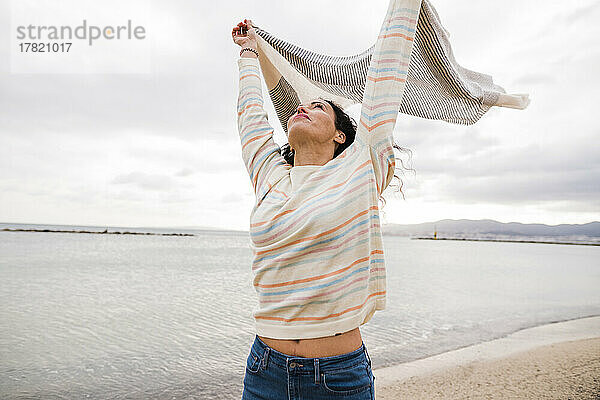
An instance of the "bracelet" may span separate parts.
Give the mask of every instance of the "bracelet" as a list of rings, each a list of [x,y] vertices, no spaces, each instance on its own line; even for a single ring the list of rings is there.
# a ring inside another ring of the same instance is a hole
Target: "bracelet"
[[[246,47],[244,48],[242,48],[240,52],[240,57],[244,51],[250,51],[256,54],[257,58],[259,55],[258,51],[252,48]]]

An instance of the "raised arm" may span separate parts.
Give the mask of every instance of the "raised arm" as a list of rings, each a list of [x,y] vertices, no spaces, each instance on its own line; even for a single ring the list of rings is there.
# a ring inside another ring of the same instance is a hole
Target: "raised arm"
[[[251,51],[244,51],[238,60],[239,76],[239,92],[237,106],[237,114],[238,128],[242,149],[242,156],[250,177],[257,201],[261,201],[270,189],[270,182],[274,176],[279,174],[284,170],[285,160],[280,154],[280,148],[273,140],[273,130],[268,121],[268,115],[264,109],[259,64],[256,54]],[[242,48],[256,49],[256,35],[249,20],[248,24],[240,22],[232,31],[234,42]]]
[[[370,146],[372,163],[375,171],[378,193],[381,194],[389,184],[394,176],[395,162],[395,157],[393,149],[394,137],[394,129],[405,86],[406,79],[420,5],[420,1],[404,1],[394,0],[390,3],[373,52],[366,81],[357,133],[358,137]]]

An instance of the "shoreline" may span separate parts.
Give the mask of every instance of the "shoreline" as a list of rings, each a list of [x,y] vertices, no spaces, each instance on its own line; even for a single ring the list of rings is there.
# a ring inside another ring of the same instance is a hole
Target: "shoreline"
[[[536,385],[558,385],[561,378],[576,367],[585,369],[572,376],[572,380],[581,379],[588,376],[600,376],[600,316],[593,316],[546,324],[520,330],[503,337],[402,364],[374,369],[375,383],[377,398],[381,400],[399,398],[436,398],[436,394],[444,398],[501,398],[505,397],[520,398],[529,398],[528,394],[536,391]],[[594,380],[596,387],[588,390],[600,390],[600,381]],[[517,386],[522,388],[522,392],[515,397],[514,391],[518,390]],[[546,382],[536,382],[545,377],[553,377]],[[566,398],[564,390],[555,398]],[[570,381],[563,384],[570,387],[576,383]],[[501,395],[499,389],[508,391]]]

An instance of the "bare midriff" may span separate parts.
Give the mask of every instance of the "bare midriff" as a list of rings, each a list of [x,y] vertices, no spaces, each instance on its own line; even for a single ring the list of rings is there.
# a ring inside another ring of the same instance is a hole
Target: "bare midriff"
[[[293,356],[309,358],[317,358],[334,356],[351,352],[361,347],[362,343],[362,338],[358,327],[352,330],[332,336],[306,339],[295,339],[291,340],[283,339],[275,339],[258,336],[266,345],[282,353]]]

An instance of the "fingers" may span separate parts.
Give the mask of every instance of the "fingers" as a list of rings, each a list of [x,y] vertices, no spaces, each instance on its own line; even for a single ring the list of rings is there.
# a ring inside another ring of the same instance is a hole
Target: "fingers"
[[[234,27],[232,32],[237,30],[246,31],[250,30],[250,29],[254,28],[254,27],[251,20],[245,19],[244,20],[244,21],[238,23],[237,26]]]
[[[253,26],[252,21],[248,19],[244,19],[244,20],[240,22],[232,28],[232,38],[236,44],[240,44],[239,40],[244,40],[246,37],[253,41],[256,40],[256,33]]]
[[[232,30],[232,35],[236,36],[238,35],[242,35],[241,27],[234,27]]]
[[[239,37],[240,38],[247,37],[248,30],[243,26],[237,26],[232,29],[232,35],[234,39]]]

